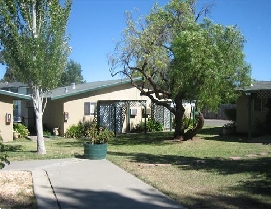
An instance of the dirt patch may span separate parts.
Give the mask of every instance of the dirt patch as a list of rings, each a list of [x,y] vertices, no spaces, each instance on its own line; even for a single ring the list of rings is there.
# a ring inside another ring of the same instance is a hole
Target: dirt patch
[[[35,209],[37,208],[35,199],[34,195],[33,186],[32,176],[31,172],[25,171],[0,171],[0,208],[18,208],[31,209]]]

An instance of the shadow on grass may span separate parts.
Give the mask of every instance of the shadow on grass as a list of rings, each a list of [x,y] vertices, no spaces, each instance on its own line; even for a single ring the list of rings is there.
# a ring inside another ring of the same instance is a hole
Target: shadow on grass
[[[200,132],[199,134],[210,135],[220,135],[222,132],[222,127],[205,127],[207,128],[203,128]]]
[[[22,149],[22,145],[4,145],[4,151],[10,152],[14,152],[23,151]]]
[[[60,141],[58,141],[53,144],[56,144],[57,146],[66,147],[83,147],[83,143],[88,140],[84,139],[63,139]]]
[[[141,133],[135,133],[123,134],[119,135],[111,140],[110,139],[110,144],[115,145],[135,145],[148,144],[163,145],[165,140],[168,140],[173,138],[173,134],[170,132],[154,132],[152,133],[145,133],[147,134]]]
[[[249,143],[259,143],[265,145],[270,145],[271,143],[271,139],[264,139],[256,138],[260,136],[258,135],[252,135],[253,139],[250,139],[249,141],[248,135],[244,133],[235,133],[227,135],[223,135],[222,132],[222,128],[220,127],[209,127],[201,130],[201,131],[199,134],[200,137],[206,140],[220,141],[227,142]]]
[[[163,132],[155,133],[149,133],[145,134],[141,133],[130,134],[122,134],[117,136],[110,139],[109,144],[116,145],[131,145],[150,144],[156,144],[154,145],[164,144],[164,140],[171,139],[172,139],[172,134],[168,132],[169,133]],[[83,143],[90,140],[86,139],[81,138],[83,139],[67,139],[55,142],[56,146],[67,147],[83,147]]]
[[[193,197],[186,197],[191,198],[188,202],[195,202],[191,205],[195,204],[192,208],[211,204],[207,201],[213,201],[218,204],[220,200],[223,202],[239,208],[246,208],[249,204],[253,208],[266,208],[267,204],[270,208],[271,201],[270,197],[271,185],[271,157],[263,157],[239,160],[235,160],[218,158],[202,158],[173,155],[156,155],[144,153],[135,153],[113,152],[108,152],[108,155],[123,156],[132,162],[140,164],[168,164],[176,166],[182,170],[200,170],[213,173],[216,175],[247,174],[251,175],[252,179],[245,179],[234,187],[230,188],[224,188],[225,191],[237,191],[234,193],[241,196],[236,196],[232,197],[228,196],[222,197],[214,196],[214,194],[200,194],[196,198],[200,199],[193,199]],[[264,197],[265,200],[268,199],[269,203],[257,199],[257,196]],[[196,205],[199,203],[204,205]]]
[[[247,159],[234,160],[230,159],[218,158],[203,158],[191,157],[175,155],[156,155],[144,153],[132,153],[116,152],[108,151],[108,155],[123,156],[128,158],[131,162],[151,164],[168,164],[175,165],[179,167],[184,170],[204,170],[212,172],[217,172],[222,175],[234,174],[241,173],[248,173],[260,175],[264,174],[269,178],[271,178],[271,157],[263,157]]]
[[[183,205],[189,208],[218,208],[229,209],[233,208],[244,209],[250,208],[251,209],[263,209],[270,208],[271,204],[270,201],[267,201],[256,198],[254,198],[251,196],[246,195],[243,188],[242,188],[239,194],[233,196],[225,195],[221,195],[213,193],[197,193],[197,196],[188,196],[182,197],[183,201],[188,202],[187,206],[186,204]],[[238,191],[238,188],[230,188],[235,190],[237,189]]]

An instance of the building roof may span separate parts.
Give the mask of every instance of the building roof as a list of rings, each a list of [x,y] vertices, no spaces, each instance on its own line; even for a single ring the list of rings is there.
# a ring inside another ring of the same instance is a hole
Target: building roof
[[[89,92],[102,89],[116,86],[129,83],[131,82],[130,79],[126,78],[125,79],[109,80],[105,81],[101,81],[91,82],[73,85],[62,87],[57,88],[52,90],[50,94],[48,96],[51,100],[55,100],[65,98],[71,96],[78,95],[80,94]],[[142,79],[140,78],[136,78],[135,81],[139,81]]]
[[[254,92],[267,90],[271,90],[271,81],[256,81],[252,83],[251,86],[246,87],[242,89],[242,91],[247,92]]]
[[[0,89],[5,88],[13,88],[24,87],[28,87],[28,85],[26,84],[24,84],[20,82],[0,82]]]
[[[16,93],[9,91],[4,90],[0,90],[0,95],[5,95],[13,97],[17,99],[21,99],[30,100],[32,99],[30,95],[28,95]]]

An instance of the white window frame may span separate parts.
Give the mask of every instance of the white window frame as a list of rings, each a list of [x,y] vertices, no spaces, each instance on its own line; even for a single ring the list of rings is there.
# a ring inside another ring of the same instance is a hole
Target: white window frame
[[[95,115],[97,106],[97,103],[93,102],[84,102],[84,115]],[[87,108],[89,109],[86,109]]]

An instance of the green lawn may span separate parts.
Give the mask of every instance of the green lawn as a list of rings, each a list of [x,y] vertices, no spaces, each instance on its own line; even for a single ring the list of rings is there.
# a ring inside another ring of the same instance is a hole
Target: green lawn
[[[117,137],[110,141],[107,159],[148,183],[189,208],[271,208],[271,145],[258,143],[248,143],[245,138],[235,137],[223,137],[217,136],[222,129],[218,128],[206,127],[196,140],[183,142],[171,141],[171,133],[164,132],[160,133],[138,134],[128,134]],[[46,141],[47,156],[40,156],[35,153],[36,147],[36,143],[31,141],[23,140],[6,143],[10,160],[39,159],[78,157],[83,157],[83,150],[82,141],[74,139],[53,138]]]

